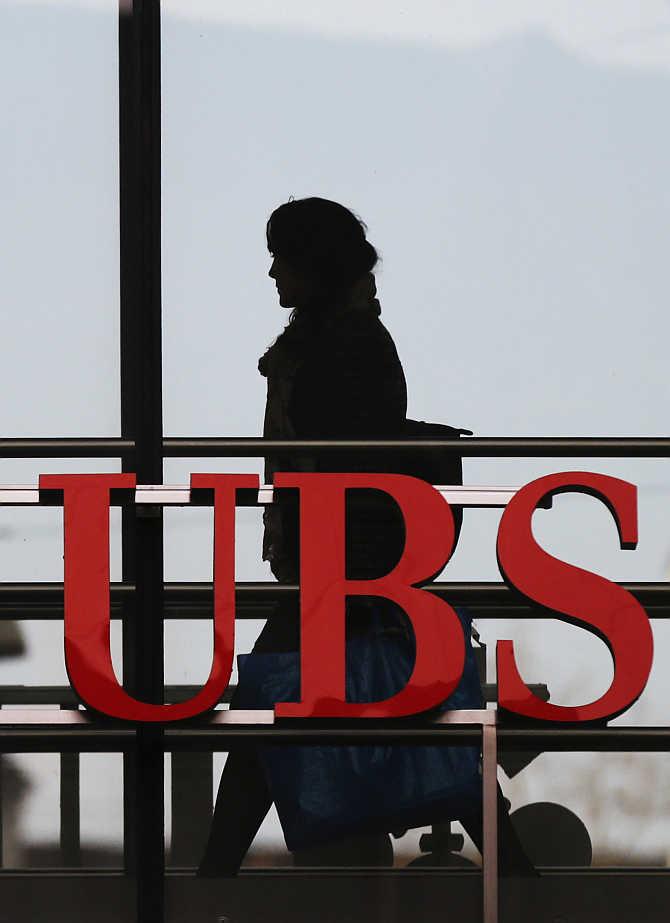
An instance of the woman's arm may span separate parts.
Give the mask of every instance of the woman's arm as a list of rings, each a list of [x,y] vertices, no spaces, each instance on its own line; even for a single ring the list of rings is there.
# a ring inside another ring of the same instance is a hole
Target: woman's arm
[[[297,438],[351,439],[398,438],[406,416],[406,388],[404,374],[391,337],[375,318],[375,323],[357,326],[330,339],[304,363],[296,376],[289,412]],[[346,500],[347,532],[346,570],[348,578],[367,579],[389,572],[397,562],[404,546],[404,524],[397,505],[386,495],[374,490],[358,490],[349,493]],[[324,471],[395,471],[397,459],[360,450],[315,457],[314,469]]]

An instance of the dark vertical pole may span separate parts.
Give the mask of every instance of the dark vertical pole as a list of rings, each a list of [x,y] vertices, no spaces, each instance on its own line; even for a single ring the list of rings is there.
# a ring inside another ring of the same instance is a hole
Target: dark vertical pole
[[[123,459],[123,471],[136,471],[139,483],[162,483],[161,254],[160,8],[159,0],[120,0],[119,33],[120,142],[121,436],[136,440],[136,451]],[[141,513],[124,507],[122,526],[123,548],[123,579],[136,585],[135,597],[124,612],[123,636],[124,684],[133,695],[148,702],[161,703],[163,692],[163,524],[161,508],[142,508]],[[137,728],[135,752],[127,757],[124,768],[126,867],[137,879],[137,920],[158,923],[164,919],[164,760],[161,729],[145,726]]]
[[[171,798],[172,812],[170,862],[172,866],[197,866],[205,849],[206,841],[211,822],[213,806],[213,761],[211,753],[173,752],[171,758]]]
[[[80,753],[60,753],[60,839],[61,865],[68,867],[81,867],[80,818]],[[68,710],[73,707],[60,705],[62,710]]]
[[[3,776],[4,772],[3,757],[4,756],[0,755],[0,868],[4,867],[4,837],[3,814],[4,793],[3,792]]]

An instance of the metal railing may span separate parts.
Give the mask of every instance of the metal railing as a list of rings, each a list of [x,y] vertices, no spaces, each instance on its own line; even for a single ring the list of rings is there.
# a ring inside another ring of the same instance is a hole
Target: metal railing
[[[61,816],[61,847],[75,865],[79,860],[78,752],[137,752],[139,729],[72,710],[76,697],[60,688],[0,689],[0,704],[59,704],[60,711],[0,712],[0,752],[59,752],[61,756],[61,794],[65,793]],[[441,726],[392,721],[330,724],[318,720],[276,723],[271,713],[215,713],[209,717],[161,730],[160,752],[203,754],[254,741],[346,744],[381,739],[390,742],[469,744],[482,739],[482,726],[475,723]],[[669,457],[669,439],[487,439],[467,438],[456,441],[272,441],[256,439],[163,439],[164,456],[256,456],[278,450],[309,450],[327,453],[356,449],[388,451],[412,448],[451,449],[466,457],[501,455],[520,457],[588,456],[593,457]],[[497,745],[504,751],[546,751],[555,750],[667,752],[670,748],[670,727],[594,727],[500,726],[496,729]],[[521,604],[503,583],[429,583],[426,588],[454,604],[467,605],[475,618],[534,618],[533,610]],[[63,585],[14,583],[0,585],[0,619],[58,620],[63,618]],[[10,457],[118,457],[134,451],[132,440],[5,440],[0,443],[0,453]],[[212,585],[207,583],[163,584],[164,618],[199,619],[211,617]],[[298,598],[298,586],[244,582],[235,586],[239,618],[266,618],[280,597]],[[505,506],[514,488],[441,487],[448,500],[466,507]],[[670,584],[656,582],[623,584],[655,619],[670,617]],[[138,486],[134,499],[139,505],[186,505],[190,500],[188,488],[159,485]],[[54,499],[41,497],[36,487],[0,487],[0,505],[32,505]],[[111,585],[111,618],[119,618],[136,591],[133,581]],[[166,687],[167,700],[192,692],[192,687]],[[486,920],[496,917],[489,877]],[[211,783],[211,757],[199,764]],[[270,487],[262,490],[258,502],[271,502]]]

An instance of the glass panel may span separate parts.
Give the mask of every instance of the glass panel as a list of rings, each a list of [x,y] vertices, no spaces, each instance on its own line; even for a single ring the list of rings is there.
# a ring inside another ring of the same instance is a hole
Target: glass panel
[[[663,431],[666,398],[664,285],[664,181],[670,134],[661,112],[668,79],[654,53],[654,13],[644,41],[626,20],[618,41],[585,37],[568,13],[532,12],[537,28],[530,35],[516,12],[452,13],[441,4],[401,4],[366,2],[339,6],[169,0],[163,4],[165,385],[166,430],[173,434],[258,433],[263,391],[254,361],[284,325],[267,272],[263,225],[271,210],[290,196],[317,194],[343,201],[361,214],[384,258],[379,278],[384,317],[394,335],[409,380],[410,415],[471,427],[483,435],[652,435]],[[638,68],[624,66],[622,47],[627,47]]]
[[[123,861],[122,754],[85,754],[66,754],[63,759],[57,754],[15,754],[2,756],[3,828],[4,868],[33,868],[79,866],[121,868]],[[77,804],[79,808],[79,827],[77,827]]]
[[[667,461],[659,459],[548,458],[544,459],[464,459],[464,483],[469,484],[523,486],[536,478],[555,472],[591,471],[622,479],[635,484],[638,490],[638,547],[633,551],[620,549],[615,522],[603,502],[577,493],[555,497],[551,510],[540,510],[535,513],[532,526],[536,538],[549,553],[618,581],[656,581],[668,578],[670,559],[670,543],[663,519],[663,513],[670,490],[667,477]],[[495,540],[501,511],[476,509],[465,512],[463,530],[458,549],[443,575],[444,579],[495,580],[499,577],[495,556]]]
[[[61,865],[60,846],[60,812],[59,808],[60,788],[60,757],[56,754],[14,754],[2,757],[3,791],[3,807],[8,806],[8,817],[3,816],[3,841],[5,852],[4,863],[5,867],[21,867]]]
[[[346,2],[335,4],[163,0],[165,427],[169,435],[257,435],[261,433],[266,385],[256,361],[287,323],[276,299],[264,237],[267,217],[282,202],[315,194],[344,203],[362,217],[384,261],[375,269],[383,320],[395,340],[407,379],[410,417],[468,427],[483,436],[657,436],[666,433],[667,386],[664,235],[670,131],[660,116],[668,92],[667,31],[660,3],[635,14],[607,5],[608,29],[602,29],[604,6],[537,4]],[[535,535],[551,554],[619,581],[664,580],[668,574],[666,461],[550,458],[540,460],[465,460],[465,484],[520,486],[550,471],[589,470],[626,478],[639,487],[640,541],[636,552],[620,551],[610,514],[592,498],[565,496],[534,517]],[[643,805],[625,793],[668,789],[663,759],[644,755],[545,754],[502,784],[515,812],[538,800],[558,801],[583,818],[593,838],[595,864],[667,865],[663,793]],[[532,682],[547,683],[555,702],[583,702],[600,694],[612,675],[606,647],[587,633],[555,621],[479,620],[491,660],[497,638],[515,638],[521,671]],[[498,580],[495,544],[500,510],[467,511],[459,548],[441,580]],[[211,551],[210,520],[202,512],[169,515],[166,563],[168,578],[207,579]],[[646,692],[621,723],[667,723],[666,622],[655,621],[656,663]],[[270,579],[260,556],[259,517],[245,509],[238,518],[238,578]],[[245,862],[266,851],[272,862],[285,860],[277,820],[270,814]],[[394,863],[405,865],[419,855],[421,828],[394,842]],[[377,882],[367,918],[392,916],[391,897]],[[200,463],[180,461],[165,466],[178,484]],[[200,470],[248,470],[246,461],[215,460]],[[647,822],[652,809],[660,820],[632,843],[634,825]],[[465,839],[465,858],[479,862],[474,846]],[[347,889],[338,882],[331,915]]]
[[[33,582],[63,582],[63,508],[0,506],[2,521],[0,536],[3,547],[0,569],[0,581],[10,583]],[[63,626],[61,621],[30,620],[24,621],[0,621],[0,684],[5,685],[53,685],[68,686],[63,653]],[[117,459],[5,459],[0,464],[0,484],[37,486],[40,473],[93,473],[119,471]],[[110,510],[110,575],[112,581],[121,581],[121,510],[116,506]],[[122,669],[120,621],[113,621],[111,630],[113,663],[119,677]]]
[[[82,863],[86,866],[99,867],[107,866],[119,868],[123,867],[123,758],[121,754],[81,754],[80,778]]]
[[[121,866],[121,825],[122,821],[120,755],[82,754],[77,778],[77,755],[67,754],[62,765],[58,754],[23,754],[2,756],[4,867],[35,868],[61,867],[70,865]],[[0,620],[0,701],[8,708],[53,708],[70,701],[72,693],[65,668],[62,620]],[[0,579],[3,583],[32,582],[63,582],[63,514],[61,508],[1,506],[3,551]],[[40,473],[118,471],[117,459],[14,459],[0,462],[0,483],[36,486]],[[120,508],[110,510],[110,571],[113,582],[121,579]],[[111,625],[112,660],[118,677],[122,670],[121,623],[114,620]],[[75,807],[79,798],[80,850],[76,849]],[[64,821],[70,833],[61,841],[61,800],[64,804]],[[13,613],[3,605],[3,616]],[[61,791],[61,772],[65,783]],[[11,904],[11,889],[6,897]]]
[[[6,436],[112,436],[119,433],[118,130],[118,99],[117,0],[98,0],[94,3],[55,2],[30,4],[17,0],[0,0],[1,88],[6,142],[0,155],[0,186],[3,205],[2,238],[4,303],[0,388],[13,399],[4,402],[2,430]]]
[[[668,866],[668,798],[670,775],[666,758],[661,753],[543,753],[503,785],[512,805],[512,819],[531,855],[535,853],[539,865],[643,866]],[[586,860],[588,838],[592,845],[591,864]],[[550,827],[553,836],[548,838],[545,833]],[[581,830],[576,818],[580,820],[586,831]],[[500,762],[505,765],[505,753]]]

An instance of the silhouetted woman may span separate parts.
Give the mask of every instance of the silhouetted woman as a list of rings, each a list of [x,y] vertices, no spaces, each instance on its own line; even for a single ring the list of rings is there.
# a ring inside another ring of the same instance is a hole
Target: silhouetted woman
[[[366,227],[347,208],[329,200],[312,198],[285,203],[272,213],[267,225],[267,245],[273,259],[269,275],[275,281],[280,305],[292,311],[288,325],[259,361],[259,372],[267,378],[267,398],[263,434],[270,439],[361,438],[399,438],[405,423],[407,398],[404,374],[392,338],[381,322],[373,270],[379,259],[374,247],[366,240]],[[222,775],[210,835],[198,874],[205,876],[235,874],[272,802],[257,746],[231,749]],[[347,497],[346,577],[363,579],[388,573],[399,560],[404,544],[404,530],[397,506],[379,492],[358,490]],[[276,500],[264,512],[263,556],[278,581],[291,584],[299,580],[298,502],[293,491],[279,491]],[[393,851],[388,833],[373,833],[337,839],[293,857],[297,864],[392,865]],[[265,483],[271,483],[275,471],[379,471],[383,458],[359,452],[319,456],[305,454],[266,458]],[[299,615],[296,604],[290,602],[269,617],[253,649],[256,654],[299,651]],[[383,609],[359,597],[347,602],[347,639],[367,633]],[[250,707],[242,677],[230,707]],[[473,837],[479,841],[480,817],[472,817]],[[403,615],[392,630],[403,630]]]
[[[348,438],[381,438],[399,434],[406,416],[406,387],[403,371],[391,336],[381,322],[373,270],[379,259],[376,250],[366,239],[365,226],[345,207],[322,198],[286,202],[272,213],[267,225],[267,246],[273,259],[269,274],[275,282],[281,307],[292,309],[288,325],[259,361],[259,372],[267,378],[267,398],[263,435],[275,439]],[[199,872],[203,875],[232,875],[238,868],[272,802],[255,746],[230,751],[222,776],[208,844]],[[402,533],[384,527],[398,523],[395,509],[381,509],[372,517],[360,512],[348,546],[349,575],[364,577],[369,570],[384,573],[384,556],[390,558],[389,570],[402,552]],[[263,555],[278,582],[298,583],[298,500],[286,491],[264,511]],[[351,455],[317,457],[266,457],[265,482],[270,484],[276,470],[377,470],[380,462]],[[352,864],[392,864],[392,848],[387,834],[357,837],[335,845],[323,858],[323,862],[347,861]],[[299,616],[294,603],[270,616],[255,645],[254,652],[296,651],[299,646]],[[348,612],[348,631],[364,628],[366,613]],[[386,532],[385,548],[378,538]],[[376,547],[373,557],[364,549]]]

